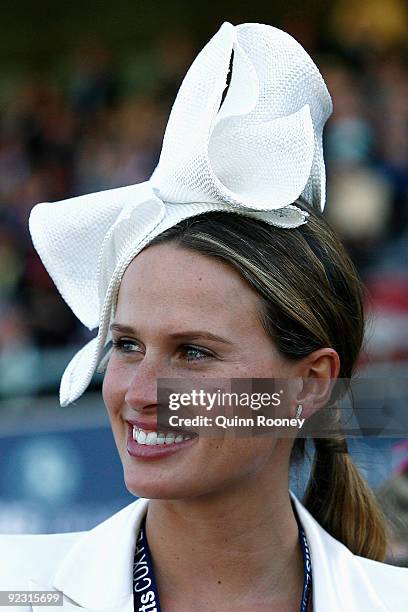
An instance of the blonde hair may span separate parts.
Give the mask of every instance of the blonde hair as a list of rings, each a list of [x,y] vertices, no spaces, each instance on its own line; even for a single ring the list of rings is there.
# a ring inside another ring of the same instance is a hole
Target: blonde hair
[[[183,247],[226,262],[239,272],[258,293],[262,304],[260,314],[265,330],[283,356],[295,361],[322,347],[332,347],[339,355],[341,364],[339,378],[351,380],[362,345],[364,333],[363,287],[354,267],[343,246],[321,214],[300,199],[296,204],[309,212],[309,222],[295,229],[272,227],[264,221],[233,213],[208,212],[183,221],[153,239],[150,245],[171,241]],[[386,531],[385,522],[373,493],[348,454],[347,442],[339,429],[337,437],[314,438],[315,452],[313,466],[303,503],[323,528],[343,543],[355,554],[383,562],[386,552]],[[305,456],[305,438],[297,438],[293,446],[291,461]]]

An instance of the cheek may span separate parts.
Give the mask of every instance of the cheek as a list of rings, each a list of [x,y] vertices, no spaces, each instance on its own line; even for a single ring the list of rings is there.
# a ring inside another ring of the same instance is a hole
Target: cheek
[[[126,386],[124,383],[125,378],[121,370],[115,362],[114,358],[111,357],[106,370],[103,381],[102,392],[103,400],[110,415],[112,415],[119,410],[122,405],[123,405],[126,392]]]

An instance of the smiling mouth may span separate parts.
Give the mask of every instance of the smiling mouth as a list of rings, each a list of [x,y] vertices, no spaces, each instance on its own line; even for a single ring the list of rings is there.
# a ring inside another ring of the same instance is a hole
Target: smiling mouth
[[[192,435],[182,434],[171,431],[163,432],[165,431],[159,431],[145,430],[134,425],[132,427],[132,437],[138,444],[151,446],[160,445],[166,445],[177,444],[196,436]]]

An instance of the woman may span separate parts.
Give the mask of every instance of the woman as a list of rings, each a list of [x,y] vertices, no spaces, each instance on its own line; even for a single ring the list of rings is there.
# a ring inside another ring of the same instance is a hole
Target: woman
[[[114,611],[160,610],[164,612],[265,610],[276,611],[405,610],[408,602],[407,570],[384,564],[385,528],[373,496],[351,461],[341,431],[335,437],[315,439],[316,455],[308,489],[303,504],[288,489],[288,466],[304,454],[305,438],[258,436],[236,438],[204,436],[191,429],[183,436],[157,426],[159,411],[156,386],[158,378],[197,379],[266,378],[294,380],[285,416],[312,419],[340,394],[330,394],[332,379],[351,378],[362,343],[364,324],[360,283],[350,261],[322,215],[325,199],[321,133],[332,106],[323,79],[308,55],[288,34],[261,24],[224,25],[198,56],[184,79],[169,120],[158,167],[147,183],[35,207],[29,220],[33,241],[58,288],[79,319],[91,329],[99,326],[98,335],[74,357],[62,377],[60,399],[63,406],[75,401],[86,388],[108,345],[103,394],[128,489],[140,498],[89,532],[40,536],[2,536],[1,589],[62,590],[64,608]]]

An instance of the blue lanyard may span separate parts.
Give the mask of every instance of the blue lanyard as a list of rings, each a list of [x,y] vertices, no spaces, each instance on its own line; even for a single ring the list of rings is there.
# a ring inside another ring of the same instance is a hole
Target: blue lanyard
[[[144,516],[136,543],[133,568],[133,582],[134,612],[161,612],[157,587],[154,574],[152,561],[146,535],[145,524],[145,518]],[[299,539],[303,555],[304,567],[304,576],[303,589],[300,608],[300,612],[307,612],[308,605],[310,597],[312,584],[312,573],[310,552],[305,533],[295,510],[295,514],[299,529]]]
[[[304,530],[298,519],[299,535],[299,539],[302,550],[303,556],[303,565],[304,575],[303,588],[300,607],[300,612],[307,612],[309,602],[311,593],[312,585],[312,572],[310,551]]]
[[[158,593],[153,568],[150,552],[147,541],[145,526],[146,515],[144,516],[136,543],[133,567],[133,586],[134,612],[161,612]]]

